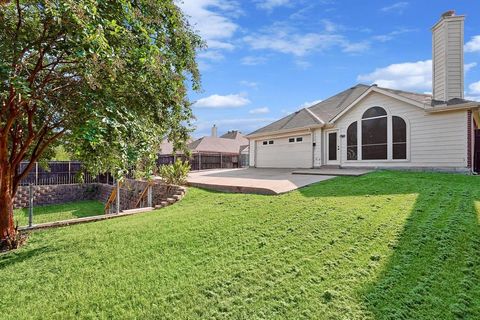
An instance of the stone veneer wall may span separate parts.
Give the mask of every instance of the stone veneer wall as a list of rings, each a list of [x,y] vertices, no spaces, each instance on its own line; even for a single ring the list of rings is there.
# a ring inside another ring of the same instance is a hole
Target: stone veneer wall
[[[97,183],[89,184],[44,185],[34,186],[34,206],[38,206],[71,202],[85,200],[97,200],[106,203],[114,187],[112,185]],[[140,194],[146,186],[148,182],[135,180],[128,180],[121,186],[121,210],[134,209],[135,205]],[[160,182],[155,182],[152,192],[153,194],[152,205],[154,206],[159,204],[163,201],[177,193],[180,187],[176,186],[168,186]],[[29,186],[20,186],[14,199],[14,208],[24,208],[29,206]]]

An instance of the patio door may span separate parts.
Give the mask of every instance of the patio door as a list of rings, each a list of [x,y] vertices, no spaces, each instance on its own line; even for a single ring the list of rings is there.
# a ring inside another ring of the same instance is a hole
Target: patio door
[[[336,130],[334,131],[328,131],[327,134],[327,142],[326,140],[327,151],[326,164],[329,165],[339,165],[340,163],[340,151],[339,142],[338,144],[339,138],[338,131]]]

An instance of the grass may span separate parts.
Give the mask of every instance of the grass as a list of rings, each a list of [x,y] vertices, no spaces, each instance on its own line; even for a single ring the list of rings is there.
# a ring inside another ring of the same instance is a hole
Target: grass
[[[216,193],[192,188],[181,202],[161,210],[124,218],[33,233],[24,248],[0,257],[0,290],[2,319],[227,319],[480,319],[480,178],[459,175],[393,172],[378,172],[357,178],[341,177],[279,196],[266,196]]]
[[[38,224],[48,222],[64,220],[97,215],[102,215],[104,212],[104,206],[101,202],[92,200],[93,201],[80,201],[61,204],[41,206],[35,206],[33,212],[33,224]],[[24,226],[28,225],[28,208],[24,209],[18,209],[14,210],[14,218],[16,223],[20,226]]]

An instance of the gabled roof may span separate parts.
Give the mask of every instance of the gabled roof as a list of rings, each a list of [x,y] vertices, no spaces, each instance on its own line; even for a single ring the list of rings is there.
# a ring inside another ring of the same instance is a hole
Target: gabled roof
[[[220,137],[220,138],[231,139],[236,139],[244,136],[238,131],[234,130],[233,131],[229,131],[221,136]]]
[[[295,129],[308,128],[318,125],[334,122],[364,97],[373,91],[390,96],[429,111],[440,107],[461,105],[475,102],[462,99],[453,99],[449,101],[439,101],[433,100],[431,95],[404,91],[380,87],[373,85],[358,84],[310,107],[302,109],[251,133],[247,136],[258,135],[280,131],[287,131]]]
[[[305,108],[304,108],[289,115],[277,121],[250,134],[257,134],[267,132],[286,130],[298,128],[309,127],[324,123],[315,114]]]
[[[248,145],[248,140],[241,133],[237,131],[233,131],[225,134],[220,137],[214,137],[206,136],[196,140],[188,144],[188,148],[193,152],[201,152],[224,153],[231,153],[238,154],[240,151],[242,146]]]

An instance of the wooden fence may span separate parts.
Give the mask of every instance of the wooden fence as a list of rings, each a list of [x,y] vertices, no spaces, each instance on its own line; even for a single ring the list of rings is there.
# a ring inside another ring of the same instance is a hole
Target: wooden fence
[[[66,184],[89,183],[104,183],[113,184],[113,178],[108,174],[94,176],[85,171],[80,161],[49,161],[46,169],[44,168],[37,162],[30,171],[21,181],[20,185],[25,186],[30,184],[37,185],[51,185]],[[20,165],[19,172],[23,171],[28,164],[27,162],[22,162]]]

